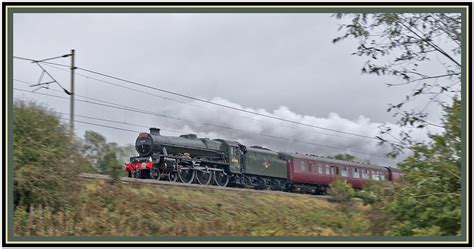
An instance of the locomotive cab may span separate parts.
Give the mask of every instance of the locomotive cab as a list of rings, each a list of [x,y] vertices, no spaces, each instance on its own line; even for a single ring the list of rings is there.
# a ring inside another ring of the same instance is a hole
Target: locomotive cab
[[[233,141],[226,140],[220,139],[215,139],[215,141],[218,141],[222,142],[222,146],[220,149],[227,152],[227,155],[229,167],[229,171],[233,173],[241,173],[241,168],[242,160],[241,155],[244,153],[242,149],[246,147],[242,145],[237,142]]]

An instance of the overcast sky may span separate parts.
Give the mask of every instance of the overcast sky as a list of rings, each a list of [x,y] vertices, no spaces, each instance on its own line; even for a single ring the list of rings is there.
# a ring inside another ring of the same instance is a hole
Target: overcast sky
[[[376,136],[379,124],[397,122],[386,110],[389,103],[399,103],[410,88],[388,88],[384,83],[398,81],[394,78],[361,75],[361,68],[366,59],[351,55],[358,43],[349,40],[334,45],[331,40],[340,35],[337,29],[341,22],[327,14],[14,14],[14,55],[38,59],[48,58],[69,53],[71,48],[76,49],[76,65],[156,87],[229,105],[327,128],[371,136]],[[101,77],[78,70],[77,73],[91,76],[149,93],[187,102],[183,104],[111,85],[76,75],[75,94],[86,96],[184,119],[178,120],[108,108],[80,102],[76,103],[76,114],[108,119],[181,132],[193,132],[203,136],[238,140],[249,145],[260,144],[274,149],[324,155],[355,151],[367,153],[353,155],[381,163],[393,164],[389,161],[366,154],[384,155],[390,148],[378,146],[371,140],[280,122],[204,104]],[[135,143],[136,133],[76,123],[76,134],[81,137],[88,128],[102,133],[110,140],[120,144]],[[42,72],[36,65],[24,61],[14,60],[14,79],[36,84]],[[69,113],[69,101],[16,91],[15,98],[32,98],[59,112]],[[65,88],[69,89],[69,73],[50,67],[45,67]],[[264,133],[343,149],[327,148],[260,136]],[[144,127],[116,124],[76,117],[79,120],[146,132]],[[52,90],[61,90],[55,84],[48,89],[42,89],[36,92],[68,96]],[[203,125],[212,124],[248,131],[249,133]],[[28,85],[15,81],[14,87],[31,90]],[[69,58],[54,60],[69,65]],[[427,111],[436,112],[440,110],[429,107]],[[169,131],[162,132],[168,135],[178,135]]]

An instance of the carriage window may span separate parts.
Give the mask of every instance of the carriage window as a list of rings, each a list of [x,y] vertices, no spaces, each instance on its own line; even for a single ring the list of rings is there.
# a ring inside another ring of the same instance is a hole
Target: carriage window
[[[301,165],[300,166],[301,172],[305,171],[305,162],[303,161],[301,161]]]
[[[365,179],[369,179],[368,170],[366,169],[362,169],[362,178]]]
[[[355,178],[360,178],[360,173],[358,169],[359,168],[353,168],[352,177]]]
[[[307,162],[308,170],[310,172],[312,172],[312,166],[310,162]]]
[[[323,166],[324,165],[319,164],[318,168],[318,172],[319,174],[323,174],[324,171]]]
[[[335,168],[336,167],[332,166],[330,168],[330,174],[333,175],[335,174]]]
[[[376,171],[371,171],[372,175],[372,179],[378,181],[378,172]]]
[[[379,177],[380,177],[380,180],[384,181],[385,180],[385,176],[383,172],[382,172]]]
[[[330,175],[330,169],[329,165],[326,165],[326,174],[329,175]]]
[[[346,166],[342,167],[341,172],[341,176],[346,177],[348,177],[349,173],[348,175],[348,168],[349,167]]]

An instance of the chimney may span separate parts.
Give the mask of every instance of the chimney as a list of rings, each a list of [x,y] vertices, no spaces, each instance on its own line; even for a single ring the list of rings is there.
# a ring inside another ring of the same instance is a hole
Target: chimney
[[[150,129],[150,134],[155,135],[160,135],[160,129],[158,128],[150,128],[149,131]]]

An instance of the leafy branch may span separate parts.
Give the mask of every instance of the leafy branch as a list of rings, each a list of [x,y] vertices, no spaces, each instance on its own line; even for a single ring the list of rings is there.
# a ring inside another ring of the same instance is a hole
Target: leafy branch
[[[426,109],[434,102],[439,103],[441,108],[447,105],[443,101],[452,98],[452,94],[459,94],[460,88],[461,65],[460,61],[461,43],[461,14],[452,13],[376,13],[372,14],[335,14],[336,19],[347,21],[338,28],[345,33],[333,39],[333,43],[337,43],[349,38],[354,39],[359,42],[353,55],[368,57],[367,61],[361,69],[362,74],[372,74],[380,76],[391,76],[397,78],[402,82],[385,83],[390,87],[408,86],[417,83],[399,104],[389,104],[387,111],[394,113],[393,117],[398,117],[398,125],[412,129],[421,129],[428,125],[440,128],[441,126],[433,123]],[[434,58],[437,58],[440,65],[446,71],[442,74],[437,70],[437,74],[429,73],[427,69],[434,66]],[[417,144],[408,132],[397,134],[407,145]],[[381,128],[379,139],[384,144],[387,140],[384,136],[392,136],[393,129]],[[424,99],[428,98],[425,105],[420,108],[409,107],[414,99]],[[393,145],[392,157],[400,154],[403,146]],[[389,61],[383,63],[382,58]],[[441,54],[441,59],[437,56]]]

